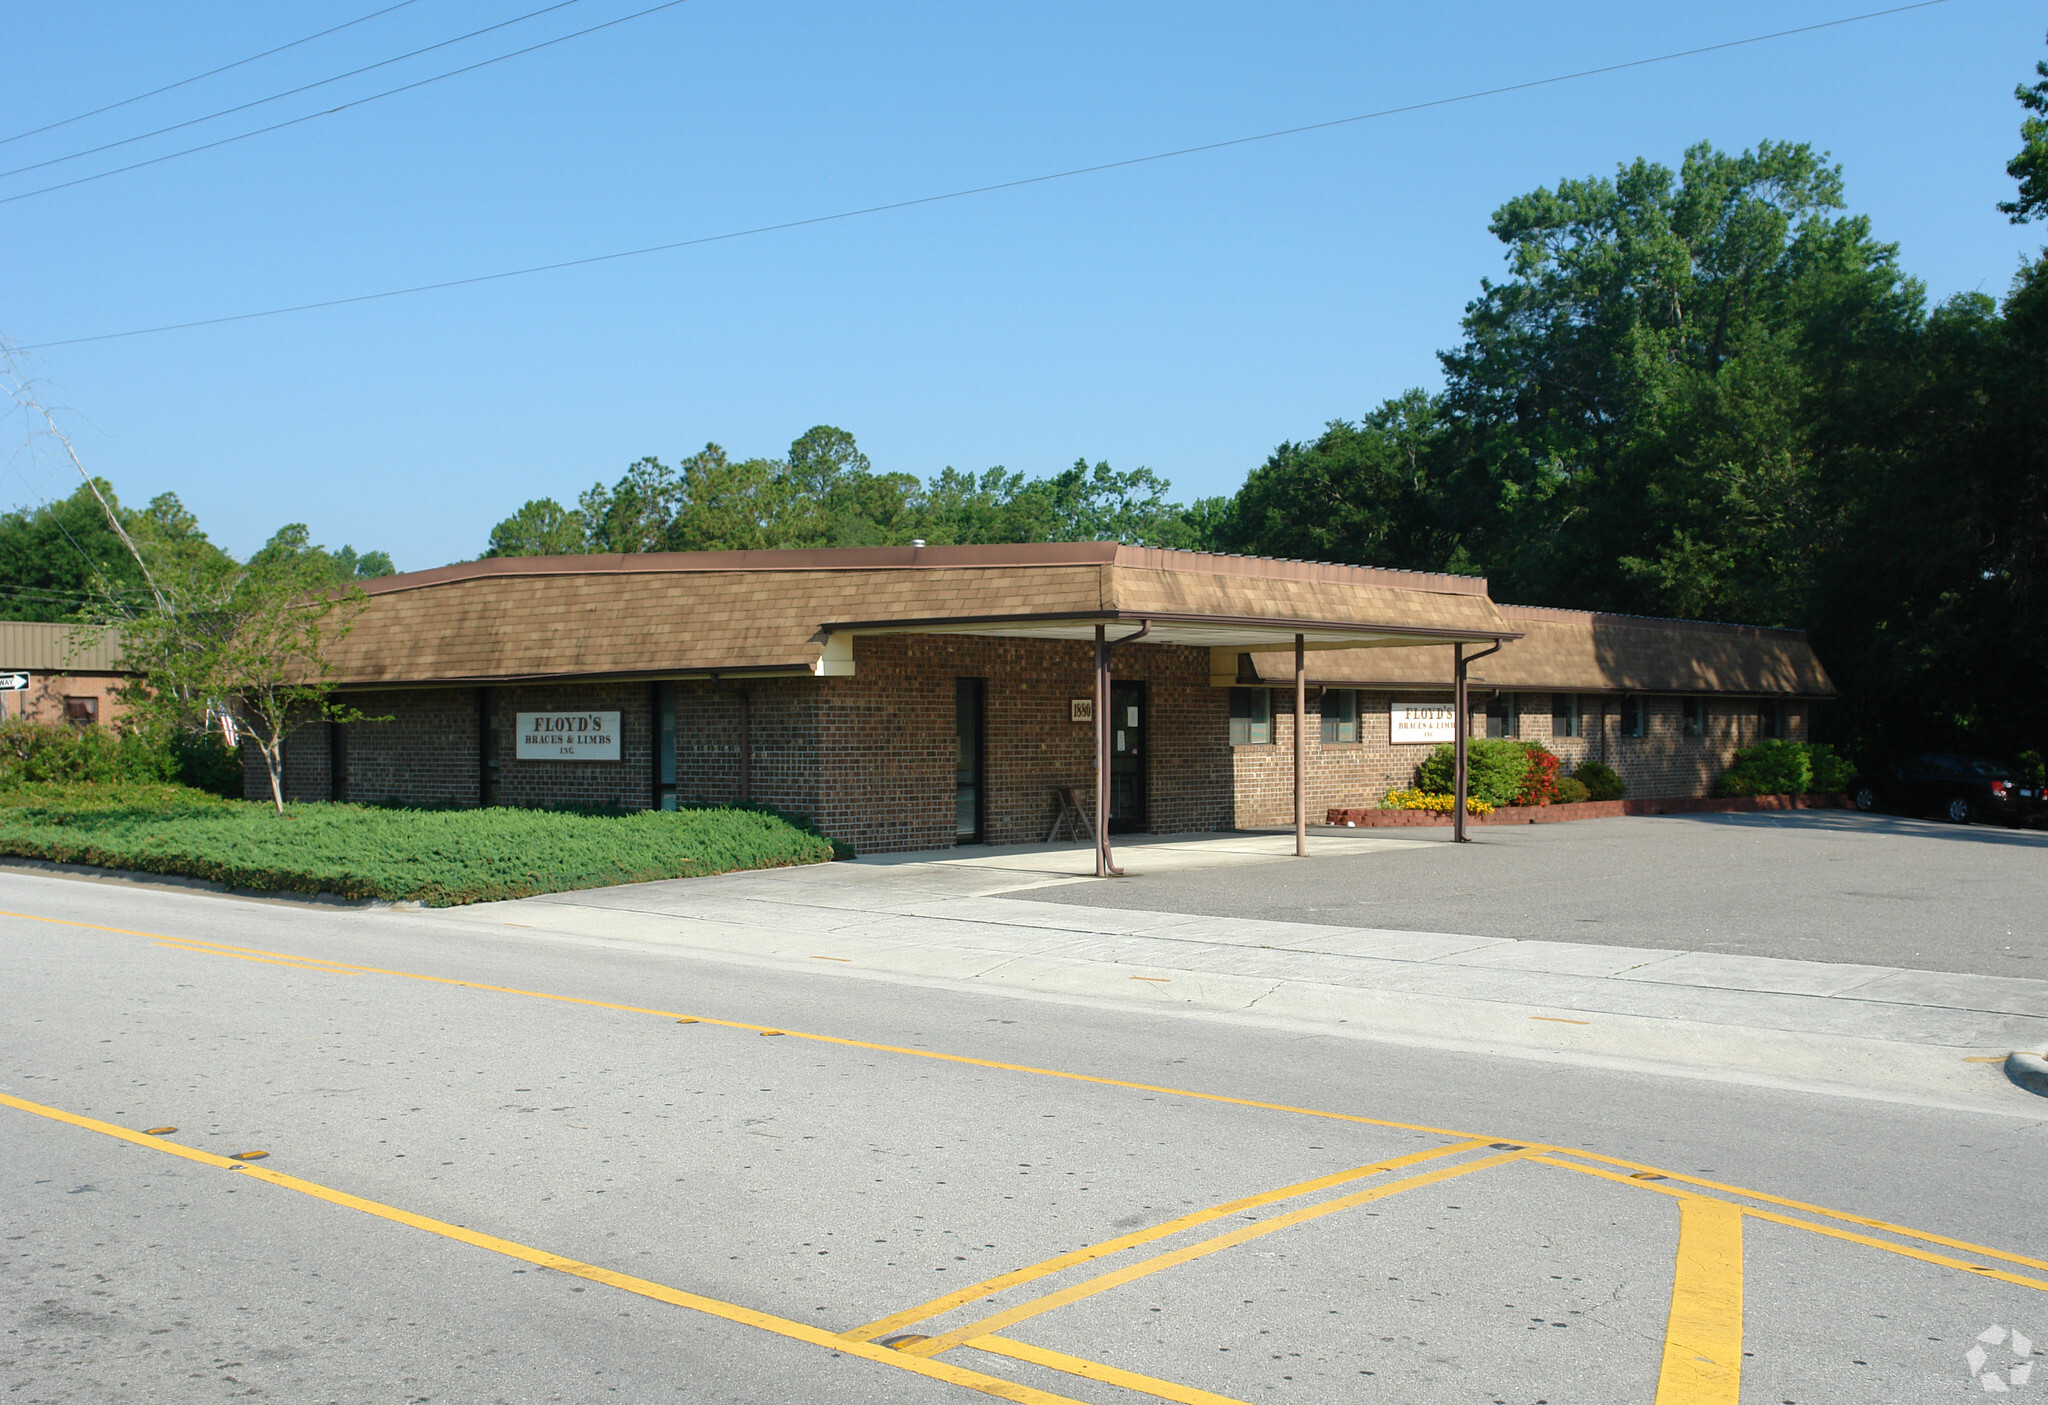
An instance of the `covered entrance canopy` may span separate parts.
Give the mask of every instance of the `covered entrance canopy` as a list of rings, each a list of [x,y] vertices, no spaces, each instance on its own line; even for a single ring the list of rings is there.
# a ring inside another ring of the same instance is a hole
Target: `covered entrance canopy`
[[[853,668],[852,640],[865,634],[927,633],[1095,643],[1095,832],[1097,876],[1117,875],[1109,840],[1112,771],[1111,654],[1115,646],[1140,640],[1210,649],[1212,680],[1231,681],[1238,656],[1284,647],[1293,653],[1295,690],[1294,815],[1297,854],[1306,854],[1305,756],[1306,662],[1307,652],[1429,646],[1450,648],[1459,715],[1464,716],[1466,657],[1474,644],[1490,650],[1518,636],[1486,595],[1484,579],[1260,558],[1245,558],[1088,543],[1063,548],[1099,568],[1100,603],[1096,609],[1034,609],[1023,607],[977,614],[840,621],[828,624],[819,673],[826,675]],[[1465,730],[1457,729],[1456,834],[1464,839]],[[922,555],[989,550],[950,547]]]

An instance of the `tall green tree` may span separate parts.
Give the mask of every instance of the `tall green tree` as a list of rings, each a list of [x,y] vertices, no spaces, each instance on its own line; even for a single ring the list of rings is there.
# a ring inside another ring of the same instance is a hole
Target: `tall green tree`
[[[675,471],[652,456],[632,463],[618,482],[608,489],[600,480],[579,497],[579,514],[586,529],[586,551],[605,553],[634,553],[658,550],[687,489]]]
[[[485,557],[578,554],[587,550],[585,520],[579,511],[566,509],[552,499],[528,500],[519,510],[492,528]]]
[[[1400,569],[1438,570],[1456,561],[1456,541],[1440,522],[1438,479],[1444,468],[1444,426],[1436,398],[1415,389],[1382,405],[1358,422],[1332,420],[1318,438],[1308,443],[1282,442],[1262,466],[1253,469],[1224,516],[1208,530],[1227,549],[1306,559],[1375,564]]]
[[[788,490],[777,461],[756,458],[734,462],[717,443],[712,443],[682,462],[681,507],[664,535],[665,548],[678,551],[759,549],[785,545],[785,524],[789,515]]]
[[[1510,279],[1487,283],[1465,313],[1463,345],[1445,354],[1445,409],[1456,421],[1455,471],[1446,480],[1444,508],[1466,554],[1515,597],[1609,609],[1786,623],[1806,585],[1796,577],[1838,528],[1858,427],[1889,414],[1922,312],[1921,292],[1861,217],[1842,215],[1841,173],[1803,144],[1765,143],[1737,157],[1702,143],[1688,151],[1679,171],[1638,159],[1610,178],[1565,181],[1506,203],[1491,228],[1509,250]]]
[[[120,590],[147,594],[142,575],[126,546],[109,526],[103,509],[90,488],[82,484],[66,498],[39,506],[18,508],[0,516],[0,619],[53,621],[76,618],[105,582]],[[132,534],[137,514],[119,505],[111,485],[102,480],[98,486]]]
[[[2007,173],[2020,185],[2016,199],[1998,206],[2017,225],[2039,216],[2048,216],[2048,60],[2037,60],[2035,68],[2040,81],[2032,85],[2021,84],[2015,88],[2015,97],[2029,115],[2023,119],[2021,130],[2022,148],[2006,166]]]

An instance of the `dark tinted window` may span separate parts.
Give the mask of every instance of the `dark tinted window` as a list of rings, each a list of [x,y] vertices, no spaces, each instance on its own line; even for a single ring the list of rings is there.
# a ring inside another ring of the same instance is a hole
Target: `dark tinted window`
[[[1230,692],[1230,741],[1234,745],[1271,744],[1272,730],[1269,691],[1262,688],[1232,688]]]
[[[1322,693],[1321,708],[1321,741],[1325,744],[1349,744],[1358,742],[1358,695],[1355,689],[1327,689]]]
[[[1512,694],[1500,694],[1488,702],[1486,707],[1487,733],[1488,738],[1511,738],[1519,735],[1519,717],[1516,697]]]

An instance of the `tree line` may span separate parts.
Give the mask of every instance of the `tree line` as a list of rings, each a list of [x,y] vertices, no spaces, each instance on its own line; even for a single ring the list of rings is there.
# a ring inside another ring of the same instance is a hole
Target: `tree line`
[[[733,459],[715,442],[671,467],[653,456],[634,462],[615,484],[594,483],[570,509],[551,499],[531,500],[491,530],[486,556],[893,545],[921,539],[936,544],[1106,540],[1190,548],[1209,545],[1213,518],[1227,500],[1212,498],[1187,507],[1167,501],[1170,483],[1145,466],[1121,471],[1082,459],[1061,473],[1033,478],[995,466],[977,475],[948,467],[927,482],[908,472],[876,472],[850,432],[821,424],[796,439],[784,458]]]
[[[1095,539],[1487,575],[1496,600],[1806,629],[1843,695],[1818,718],[1821,734],[1865,758],[1948,745],[2008,756],[2048,741],[2048,250],[2021,265],[2003,297],[1963,292],[1934,305],[1866,217],[1847,210],[1842,169],[1804,143],[1766,142],[1736,155],[1699,143],[1673,168],[1646,159],[1513,198],[1491,218],[1508,266],[1465,306],[1459,344],[1441,353],[1442,389],[1408,391],[1304,441],[1281,443],[1233,495],[1177,505],[1159,474],[1079,462],[1061,475],[876,473],[843,429],[813,428],[782,459],[733,461],[713,444],[674,469],[648,458],[568,507],[532,501],[492,531],[490,554]],[[2015,93],[2024,111],[2014,199],[1999,206],[2017,224],[2048,217],[2048,61]]]

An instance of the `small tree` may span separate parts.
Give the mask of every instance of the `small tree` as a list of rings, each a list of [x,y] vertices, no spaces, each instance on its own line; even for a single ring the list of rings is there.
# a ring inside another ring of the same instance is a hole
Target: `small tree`
[[[162,605],[137,613],[129,595],[103,590],[89,628],[119,632],[123,661],[138,674],[123,700],[143,715],[181,732],[204,732],[231,716],[264,759],[276,813],[284,814],[282,771],[284,743],[300,727],[318,720],[346,723],[366,719],[359,710],[332,700],[330,649],[348,634],[369,600],[359,585],[336,585],[332,560],[317,548],[280,549],[275,541],[245,565],[221,554],[163,553],[153,563]]]

